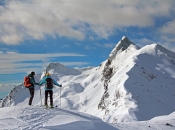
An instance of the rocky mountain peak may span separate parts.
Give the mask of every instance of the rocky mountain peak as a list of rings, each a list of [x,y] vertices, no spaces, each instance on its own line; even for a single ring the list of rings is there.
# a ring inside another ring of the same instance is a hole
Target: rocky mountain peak
[[[108,58],[109,61],[111,62],[116,55],[120,52],[124,51],[125,50],[131,45],[133,45],[137,47],[135,48],[139,48],[137,49],[141,48],[137,46],[136,45],[125,36],[122,37],[122,38],[117,44],[111,52]]]

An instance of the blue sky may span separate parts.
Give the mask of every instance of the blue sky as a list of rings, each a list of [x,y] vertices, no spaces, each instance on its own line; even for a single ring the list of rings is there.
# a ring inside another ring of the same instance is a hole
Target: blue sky
[[[23,77],[31,71],[36,71],[36,73],[41,73],[50,62],[58,62],[69,67],[75,67],[98,66],[103,61],[107,59],[109,54],[114,47],[123,36],[127,36],[130,40],[139,46],[142,47],[149,44],[157,43],[174,52],[175,52],[175,0],[131,0],[133,1],[125,0],[79,0],[25,0],[27,1],[19,0],[1,0],[0,5],[0,86],[0,94],[9,92],[14,83],[18,83],[23,81]]]

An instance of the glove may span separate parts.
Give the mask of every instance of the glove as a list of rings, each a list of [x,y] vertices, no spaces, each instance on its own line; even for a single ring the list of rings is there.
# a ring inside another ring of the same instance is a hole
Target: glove
[[[62,85],[58,86],[61,87],[62,87]]]

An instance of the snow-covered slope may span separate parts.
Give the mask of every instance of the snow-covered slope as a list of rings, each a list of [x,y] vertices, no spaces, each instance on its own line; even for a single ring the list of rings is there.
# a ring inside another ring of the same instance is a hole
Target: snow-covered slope
[[[81,70],[66,67],[58,63],[52,63],[46,68],[51,73],[53,78],[63,85],[62,91],[57,87],[54,88],[54,104],[60,106],[60,91],[61,93],[61,108],[68,110],[74,110],[96,116],[107,122],[114,123],[118,122],[139,121],[149,120],[157,116],[167,115],[175,111],[175,104],[174,106],[175,98],[175,54],[169,51],[163,47],[157,44],[153,44],[140,48],[132,42],[126,37],[122,37],[121,41],[119,41],[115,48],[110,52],[108,59],[102,62],[100,66]],[[7,99],[3,101],[3,106],[27,106],[29,95],[29,91],[21,86],[16,86],[17,92],[13,91],[11,95],[11,100]],[[35,106],[41,104],[40,95],[40,90],[37,85],[33,105]],[[44,98],[44,85],[41,88],[41,98],[43,104]],[[44,74],[44,71],[42,74],[38,74],[36,78],[39,81]]]
[[[86,114],[75,112],[74,111],[60,110],[59,108],[49,109],[49,110],[42,108],[38,106],[31,106],[23,107],[16,106],[12,107],[0,108],[0,116],[1,114],[0,121],[0,129],[3,130],[116,130],[116,128],[104,122],[100,119]]]
[[[106,121],[112,122],[119,121],[119,122],[123,121],[144,120],[148,120],[156,116],[164,115],[169,114],[175,110],[175,106],[173,102],[175,102],[175,87],[174,89],[175,83],[175,77],[174,73],[175,67],[174,60],[175,62],[175,54],[167,50],[161,46],[156,44],[151,44],[153,45],[146,46],[136,51],[131,46],[126,50],[122,52],[117,56],[113,60],[110,65],[110,66],[115,74],[108,80],[108,89],[106,93],[108,93],[107,99],[105,97],[104,103],[105,109],[104,109],[106,113],[104,117]]]

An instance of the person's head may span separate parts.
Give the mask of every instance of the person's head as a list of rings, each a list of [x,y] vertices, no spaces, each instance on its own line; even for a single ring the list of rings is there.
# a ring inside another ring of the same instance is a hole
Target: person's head
[[[49,72],[48,73],[47,71],[46,76],[51,76]]]
[[[35,72],[32,71],[31,74],[33,77],[35,74]]]

